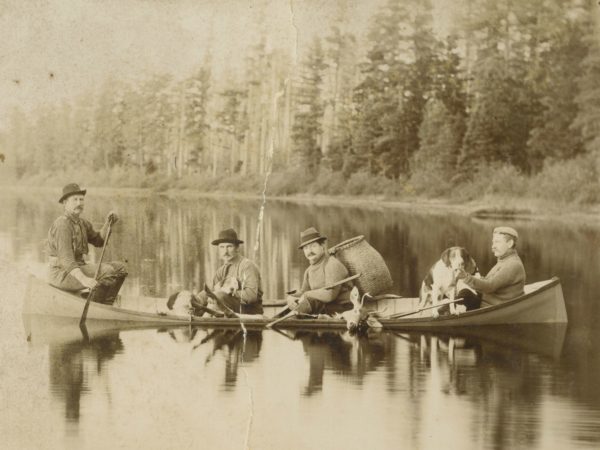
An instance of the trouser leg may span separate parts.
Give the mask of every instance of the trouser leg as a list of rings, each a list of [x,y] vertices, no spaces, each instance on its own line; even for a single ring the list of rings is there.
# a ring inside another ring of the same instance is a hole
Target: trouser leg
[[[222,311],[227,315],[231,315],[230,311],[220,305],[222,304],[226,306],[233,311],[237,313],[248,314],[262,314],[263,312],[262,304],[258,303],[252,304],[243,304],[238,297],[233,296],[222,292],[213,292],[219,301],[217,304]]]
[[[120,262],[111,262],[101,264],[98,273],[98,284],[92,293],[92,301],[108,304],[112,305],[115,301],[119,291],[127,275],[126,265]],[[82,270],[86,276],[94,277],[98,267],[96,264],[91,264],[82,266]]]
[[[468,311],[480,308],[481,303],[482,299],[480,294],[475,293],[469,289],[463,289],[456,294],[456,298],[463,298],[464,300],[460,302],[457,302],[457,304],[462,304],[466,306],[467,311]]]

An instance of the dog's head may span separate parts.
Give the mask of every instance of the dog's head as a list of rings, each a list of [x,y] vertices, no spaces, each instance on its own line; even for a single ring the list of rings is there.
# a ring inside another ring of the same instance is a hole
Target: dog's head
[[[185,291],[180,291],[173,294],[168,298],[166,306],[170,310],[185,314],[192,313],[194,310],[192,301],[194,300],[198,304],[202,304],[199,298],[190,291],[184,290]]]
[[[443,252],[441,256],[442,262],[448,267],[454,270],[460,268],[471,274],[478,272],[476,264],[474,260],[470,255],[465,248],[459,247],[450,247]]]
[[[231,276],[224,279],[220,284],[219,290],[224,293],[229,295],[233,295],[238,290],[242,289],[242,285],[240,281],[235,277]]]

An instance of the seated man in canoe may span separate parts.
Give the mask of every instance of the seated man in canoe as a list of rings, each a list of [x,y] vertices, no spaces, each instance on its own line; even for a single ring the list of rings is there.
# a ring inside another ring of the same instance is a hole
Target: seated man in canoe
[[[101,263],[97,281],[94,277],[98,268],[98,264],[90,264],[84,260],[84,256],[88,254],[88,243],[98,247],[103,247],[109,224],[118,221],[117,213],[111,212],[107,215],[106,221],[99,232],[95,230],[90,222],[80,216],[84,208],[84,202],[86,190],[80,188],[77,184],[72,183],[65,186],[59,201],[63,205],[64,213],[57,218],[50,228],[47,241],[49,260],[49,282],[52,286],[68,291],[77,291],[87,288],[91,289],[91,301],[109,304],[113,304],[127,275],[126,265],[120,262]]]
[[[219,237],[210,243],[218,248],[219,257],[223,263],[217,270],[213,279],[212,288],[207,287],[199,293],[193,305],[196,312],[202,311],[203,307],[207,306],[209,297],[213,298],[219,307],[226,315],[231,316],[232,312],[244,314],[263,314],[262,295],[263,295],[260,271],[254,262],[240,254],[240,245],[244,242],[238,239],[237,233],[232,229],[227,229],[219,232]]]
[[[483,300],[484,306],[498,304],[515,298],[523,294],[526,277],[524,266],[515,248],[518,238],[518,233],[513,227],[498,227],[493,230],[492,243],[492,251],[497,258],[497,263],[488,273],[485,277],[479,278],[469,274],[462,269],[456,269],[456,279],[462,279],[465,284],[483,294]]]
[[[340,313],[353,308],[350,298],[351,283],[343,283],[330,289],[325,288],[349,277],[348,269],[337,259],[327,251],[327,238],[319,233],[313,226],[301,233],[301,242],[299,247],[304,253],[310,264],[304,273],[302,286],[299,292],[289,295],[287,299],[288,307],[300,313],[311,314],[332,314],[336,312]]]

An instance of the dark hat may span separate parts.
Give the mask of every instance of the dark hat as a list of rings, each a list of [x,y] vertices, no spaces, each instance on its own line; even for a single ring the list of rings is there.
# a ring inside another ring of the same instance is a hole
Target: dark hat
[[[301,243],[298,248],[301,249],[305,246],[313,242],[318,241],[323,241],[327,239],[327,237],[320,234],[314,227],[311,227],[301,232],[300,236],[301,240]]]
[[[61,203],[70,196],[78,194],[84,195],[86,194],[86,190],[85,189],[81,189],[79,185],[75,183],[70,183],[63,187],[63,193],[60,199],[59,198],[59,203]]]
[[[507,235],[513,237],[514,239],[518,239],[518,234],[516,230],[514,229],[515,228],[502,226],[503,227],[496,227],[493,232],[494,234],[498,233]]]
[[[211,242],[212,245],[218,245],[221,243],[230,243],[238,245],[243,243],[244,241],[238,239],[237,234],[234,230],[230,228],[219,232],[219,237]]]

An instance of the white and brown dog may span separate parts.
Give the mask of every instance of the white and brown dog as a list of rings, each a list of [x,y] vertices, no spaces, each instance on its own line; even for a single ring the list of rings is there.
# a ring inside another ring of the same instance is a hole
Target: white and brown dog
[[[435,306],[445,297],[454,302],[456,293],[464,288],[472,290],[461,280],[456,281],[455,270],[460,268],[473,275],[478,273],[477,265],[474,260],[464,248],[460,247],[452,247],[445,250],[442,254],[440,259],[431,268],[422,283],[419,296],[420,300],[419,305],[419,309],[423,308],[428,302]],[[458,314],[466,310],[465,306],[449,303],[450,314]],[[439,316],[439,308],[434,308],[432,314],[435,318]]]

